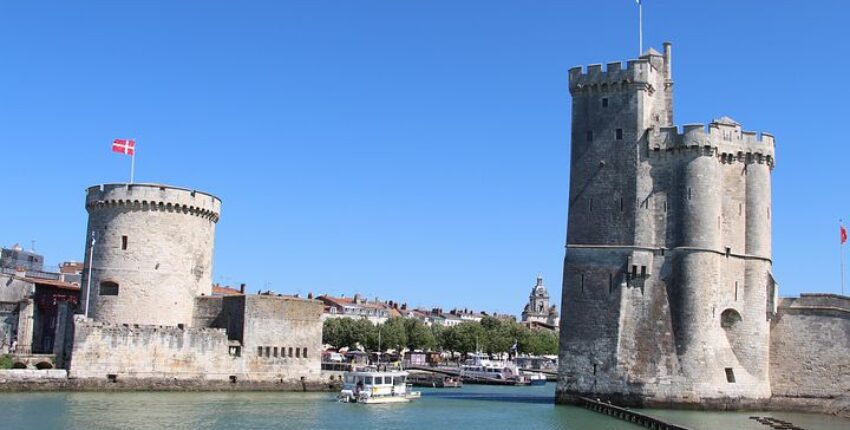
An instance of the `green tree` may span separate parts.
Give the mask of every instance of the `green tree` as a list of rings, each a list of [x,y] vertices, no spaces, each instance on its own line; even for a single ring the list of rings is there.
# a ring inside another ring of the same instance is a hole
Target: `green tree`
[[[329,345],[334,348],[338,349],[345,346],[344,339],[343,339],[341,323],[342,319],[336,318],[331,318],[324,321],[323,325],[322,338],[323,343]]]
[[[467,321],[459,324],[453,328],[456,333],[456,350],[463,356],[470,352],[477,352],[478,350],[486,340],[486,333],[481,324],[477,322]]]
[[[517,324],[512,322],[498,319],[491,316],[486,316],[481,320],[480,324],[485,334],[485,341],[481,343],[482,350],[490,355],[494,354],[507,353],[514,342],[514,330],[512,330],[512,324]]]
[[[377,330],[374,324],[372,324],[368,319],[355,319],[343,318],[350,321],[347,333],[347,346],[350,348],[361,348],[368,349],[370,345],[370,341],[377,338]]]
[[[431,329],[429,329],[425,323],[418,319],[412,318],[404,319],[404,326],[407,338],[407,347],[411,350],[434,350],[437,346],[437,342]]]
[[[389,349],[402,350],[407,345],[408,341],[405,328],[404,321],[401,317],[394,317],[389,319],[384,323],[377,326],[371,335],[370,342],[370,350],[383,352]]]

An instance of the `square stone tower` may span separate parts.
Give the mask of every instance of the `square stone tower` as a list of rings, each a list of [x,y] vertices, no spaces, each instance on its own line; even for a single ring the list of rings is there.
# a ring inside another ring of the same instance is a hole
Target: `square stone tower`
[[[774,313],[775,285],[771,276],[770,219],[770,174],[775,162],[773,136],[743,131],[738,123],[725,117],[706,125],[685,125],[682,133],[673,124],[671,45],[665,42],[663,54],[652,49],[624,66],[618,62],[569,70],[569,87],[572,97],[571,165],[568,225],[563,284],[558,401],[569,402],[580,396],[608,399],[626,405],[662,405],[696,403],[721,407],[730,401],[770,398],[768,370],[769,350],[769,320]]]

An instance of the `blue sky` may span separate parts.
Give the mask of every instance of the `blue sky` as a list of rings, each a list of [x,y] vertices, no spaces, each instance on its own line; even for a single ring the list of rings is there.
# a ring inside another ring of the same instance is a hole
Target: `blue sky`
[[[0,155],[5,198],[0,213],[0,244],[35,243],[50,263],[83,258],[85,229],[84,190],[89,185],[128,180],[129,160],[108,150],[113,137],[135,137],[139,143],[136,180],[192,187],[219,195],[224,203],[216,241],[215,280],[288,293],[359,293],[426,306],[462,306],[519,314],[537,274],[542,273],[555,301],[559,302],[567,201],[570,103],[566,73],[571,66],[634,58],[637,50],[637,8],[633,0],[577,1],[309,1],[289,2],[154,1],[6,2],[0,7]],[[850,69],[846,30],[850,1],[645,1],[645,45],[660,49],[662,40],[673,41],[676,123],[694,123],[729,114],[751,130],[774,132],[777,140],[777,165],[774,175],[774,269],[784,295],[839,291],[838,217],[849,217],[846,128],[850,90],[843,75]]]

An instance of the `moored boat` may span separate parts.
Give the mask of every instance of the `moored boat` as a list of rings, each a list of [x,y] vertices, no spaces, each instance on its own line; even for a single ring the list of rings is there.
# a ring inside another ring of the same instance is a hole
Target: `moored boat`
[[[530,384],[533,385],[537,386],[541,385],[545,385],[547,381],[547,377],[543,374],[538,372],[534,373],[533,373],[529,376]]]
[[[492,360],[486,358],[480,353],[467,360],[465,364],[461,365],[460,373],[461,377],[468,381],[473,381],[477,379],[483,380],[502,381],[519,385],[525,385],[529,384],[529,380],[524,376],[520,374],[518,367],[510,361]]]
[[[369,404],[400,403],[405,403],[420,397],[421,393],[411,389],[411,385],[407,383],[408,372],[400,371],[367,371],[346,372],[343,376],[343,387],[338,397],[341,402]]]

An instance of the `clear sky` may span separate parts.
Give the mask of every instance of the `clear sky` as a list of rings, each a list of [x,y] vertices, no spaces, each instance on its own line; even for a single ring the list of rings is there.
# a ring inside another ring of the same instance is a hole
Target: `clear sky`
[[[217,232],[214,280],[289,293],[364,294],[426,306],[443,305],[519,314],[537,274],[543,274],[555,302],[559,303],[567,202],[570,104],[566,73],[571,66],[630,59],[637,55],[637,7],[634,0],[558,1],[181,1],[4,2],[0,9],[0,158],[3,168],[0,244],[34,241],[50,263],[83,258],[85,230],[84,189],[90,185],[128,180],[129,159],[109,151],[112,138],[131,137],[138,139],[137,180],[197,188],[220,196],[224,204]],[[777,140],[777,164],[774,174],[774,270],[783,295],[839,291],[838,217],[850,218],[847,129],[850,97],[847,23],[850,1],[645,0],[645,45],[659,48],[665,39],[673,42],[676,123],[694,123],[729,114],[750,130],[774,132]]]

